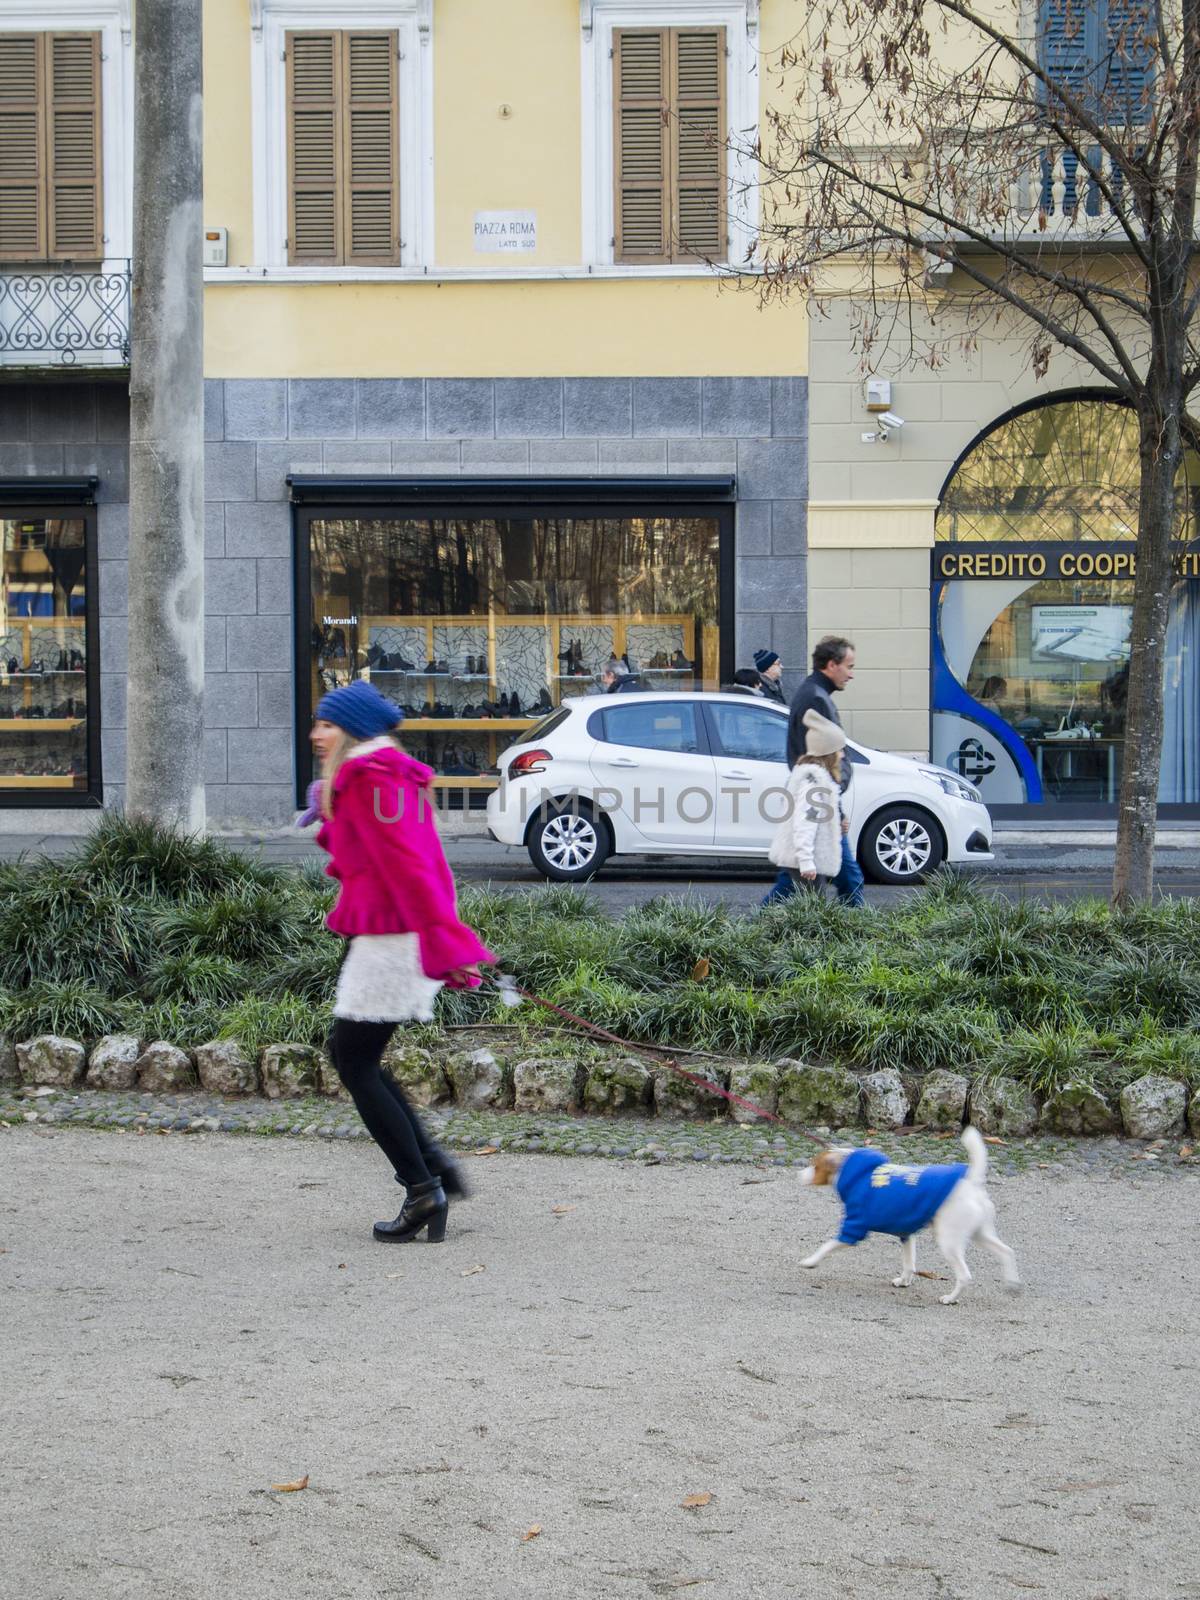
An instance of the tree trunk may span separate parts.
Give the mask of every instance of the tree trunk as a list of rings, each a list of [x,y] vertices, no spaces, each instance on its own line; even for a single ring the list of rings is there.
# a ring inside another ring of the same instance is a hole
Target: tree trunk
[[[203,743],[204,632],[203,585],[202,113],[201,0],[138,0],[136,19],[133,283],[131,393],[127,811],[193,832],[204,828]]]
[[[1150,897],[1153,887],[1154,855],[1163,730],[1165,648],[1173,574],[1173,543],[1176,533],[1174,482],[1181,458],[1180,408],[1177,397],[1162,398],[1152,393],[1139,408],[1141,477],[1130,664],[1112,903],[1120,907]]]

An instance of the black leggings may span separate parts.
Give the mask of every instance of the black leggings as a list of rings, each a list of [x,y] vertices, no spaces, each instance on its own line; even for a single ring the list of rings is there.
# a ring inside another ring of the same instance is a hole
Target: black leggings
[[[390,1022],[364,1022],[336,1018],[328,1047],[340,1079],[351,1096],[366,1128],[394,1167],[396,1180],[407,1188],[428,1181],[439,1168],[434,1149],[417,1116],[394,1078],[380,1067],[383,1054],[396,1025]]]

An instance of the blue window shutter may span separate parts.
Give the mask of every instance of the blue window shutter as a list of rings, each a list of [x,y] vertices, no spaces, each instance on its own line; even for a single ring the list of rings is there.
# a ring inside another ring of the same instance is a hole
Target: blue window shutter
[[[1102,52],[1099,57],[1098,86],[1104,104],[1111,107],[1112,117],[1136,125],[1146,121],[1148,112],[1147,92],[1152,76],[1151,55],[1144,38],[1147,21],[1146,0],[1107,0]]]
[[[1040,0],[1038,11],[1038,60],[1044,72],[1076,95],[1082,93],[1087,79],[1089,62],[1095,59],[1095,7],[1086,0]]]
[[[1140,123],[1147,119],[1143,99],[1151,74],[1150,53],[1142,38],[1147,11],[1146,0],[1039,0],[1038,33],[1038,56],[1042,69],[1083,101],[1091,110],[1105,110],[1112,121]]]

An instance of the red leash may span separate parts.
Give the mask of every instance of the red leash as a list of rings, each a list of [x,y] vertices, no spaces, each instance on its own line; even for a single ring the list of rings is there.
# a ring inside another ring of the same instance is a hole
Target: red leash
[[[760,1118],[784,1125],[784,1119],[718,1084],[680,1066],[669,1052],[659,1047],[629,1041],[560,1007],[521,987],[505,974],[502,986],[496,983],[502,994],[506,990],[554,1013],[600,1038],[637,1053],[649,1054],[662,1058],[664,1065],[696,1086],[729,1102],[744,1107]],[[827,1142],[802,1129],[793,1129],[800,1135],[819,1145],[823,1145]]]

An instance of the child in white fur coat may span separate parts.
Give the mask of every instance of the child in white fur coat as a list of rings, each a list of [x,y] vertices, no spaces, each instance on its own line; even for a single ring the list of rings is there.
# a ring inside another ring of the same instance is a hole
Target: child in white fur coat
[[[779,825],[769,851],[770,862],[789,871],[798,886],[817,886],[822,879],[835,877],[841,868],[841,832],[839,791],[845,736],[837,725],[811,708],[802,719],[807,730],[805,754],[790,771],[786,787],[789,798],[789,810]]]

